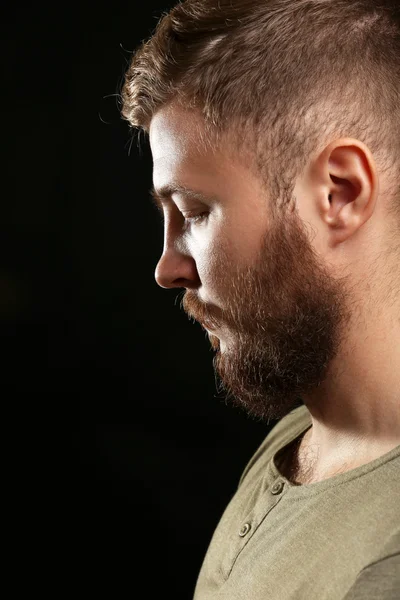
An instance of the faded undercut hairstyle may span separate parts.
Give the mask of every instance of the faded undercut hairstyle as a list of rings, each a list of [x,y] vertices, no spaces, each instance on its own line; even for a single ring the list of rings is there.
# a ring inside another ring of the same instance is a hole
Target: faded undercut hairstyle
[[[399,0],[185,0],[163,15],[150,39],[143,42],[131,59],[121,90],[122,114],[135,131],[149,132],[151,119],[157,110],[174,101],[201,114],[205,131],[200,141],[216,144],[226,135],[235,147],[252,156],[252,163],[274,198],[289,198],[295,182],[312,155],[323,149],[327,143],[340,136],[353,137],[365,143],[374,155],[380,173],[386,172],[390,193],[390,214],[398,234],[400,227],[400,35]]]

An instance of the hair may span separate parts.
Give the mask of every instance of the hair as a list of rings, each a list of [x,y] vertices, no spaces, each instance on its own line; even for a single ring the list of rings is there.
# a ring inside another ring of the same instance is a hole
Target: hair
[[[301,173],[312,155],[335,137],[348,136],[358,139],[371,149],[380,171],[388,174],[390,197],[389,214],[394,217],[398,234],[400,223],[400,26],[398,0],[186,0],[163,14],[152,36],[136,50],[126,72],[121,92],[122,116],[134,129],[148,133],[152,118],[157,110],[173,102],[202,115],[205,132],[200,141],[219,144],[224,135],[233,142],[235,149],[246,150],[274,198],[289,197],[297,176]]]

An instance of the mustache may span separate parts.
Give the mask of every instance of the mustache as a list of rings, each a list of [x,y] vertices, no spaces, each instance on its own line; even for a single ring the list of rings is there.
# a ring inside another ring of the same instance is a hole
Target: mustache
[[[190,318],[198,322],[205,327],[211,330],[220,326],[220,322],[216,316],[212,314],[212,313],[208,306],[199,299],[195,292],[189,290],[184,293],[184,295],[182,299],[180,305]]]

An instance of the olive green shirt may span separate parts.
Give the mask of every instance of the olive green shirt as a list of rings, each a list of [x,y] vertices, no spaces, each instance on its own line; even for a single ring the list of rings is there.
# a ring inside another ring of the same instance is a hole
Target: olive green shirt
[[[305,485],[295,485],[280,473],[278,452],[291,443],[311,426],[311,415],[303,404],[280,420],[271,430],[244,470],[237,490],[227,507],[214,533],[202,566],[195,589],[194,600],[400,600],[400,446],[367,464],[318,482]]]

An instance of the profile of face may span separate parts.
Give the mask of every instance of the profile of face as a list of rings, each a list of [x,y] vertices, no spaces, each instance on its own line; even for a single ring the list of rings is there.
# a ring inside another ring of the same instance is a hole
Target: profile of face
[[[293,207],[296,203],[294,195],[281,213],[270,209],[283,199],[269,197],[261,181],[230,152],[207,152],[199,148],[198,138],[201,121],[192,114],[182,114],[182,109],[168,107],[161,110],[153,117],[150,130],[154,189],[164,196],[164,250],[156,269],[155,277],[159,285],[166,288],[184,288],[183,307],[188,316],[199,322],[207,331],[215,354],[213,361],[219,388],[236,405],[243,408],[254,417],[268,420],[282,418],[295,407],[303,395],[311,392],[321,385],[327,375],[332,359],[337,355],[350,318],[349,299],[345,278],[337,279],[332,274],[314,246],[305,223]]]

